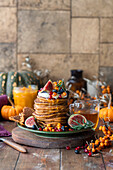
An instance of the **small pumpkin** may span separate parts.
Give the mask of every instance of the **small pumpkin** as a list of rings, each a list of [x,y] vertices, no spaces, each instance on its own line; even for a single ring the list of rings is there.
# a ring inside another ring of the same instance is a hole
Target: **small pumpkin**
[[[111,93],[110,95],[110,99],[109,100],[108,107],[102,108],[99,113],[99,117],[104,119],[106,121],[113,122],[113,107],[111,105]]]
[[[11,116],[15,116],[20,114],[18,113],[20,113],[24,110],[23,109],[22,107],[18,105],[14,107],[15,106],[4,105],[1,110],[1,116],[4,118],[2,119],[9,120],[10,115]]]

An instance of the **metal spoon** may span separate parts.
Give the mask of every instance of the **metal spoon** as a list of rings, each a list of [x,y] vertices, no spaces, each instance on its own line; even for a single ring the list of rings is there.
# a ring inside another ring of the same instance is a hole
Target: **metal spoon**
[[[18,144],[3,138],[0,138],[0,140],[12,147],[17,150],[21,152],[26,153],[27,151],[25,148]]]

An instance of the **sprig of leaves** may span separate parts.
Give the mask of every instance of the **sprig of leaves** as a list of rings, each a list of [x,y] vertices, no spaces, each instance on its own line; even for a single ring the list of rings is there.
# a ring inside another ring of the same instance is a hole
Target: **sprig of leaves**
[[[90,128],[93,130],[95,129],[91,128],[94,126],[94,123],[88,120],[87,120],[86,124],[83,120],[83,125],[78,122],[79,121],[74,120],[72,121],[78,124],[79,125],[72,124],[72,128],[75,130],[78,130]]]

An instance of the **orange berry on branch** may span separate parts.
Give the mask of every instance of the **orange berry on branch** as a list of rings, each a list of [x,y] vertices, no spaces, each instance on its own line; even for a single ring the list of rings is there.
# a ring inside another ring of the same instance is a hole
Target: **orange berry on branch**
[[[111,135],[111,131],[109,129],[107,132],[108,135]]]
[[[96,140],[95,141],[95,145],[99,145],[99,143],[100,143],[98,139]]]
[[[106,131],[106,127],[104,125],[102,128],[102,131]]]
[[[99,130],[102,130],[102,126],[101,127],[100,125]]]
[[[92,148],[92,152],[95,153],[96,151],[96,149],[94,148]]]
[[[104,143],[101,142],[99,146],[99,147],[104,148]]]

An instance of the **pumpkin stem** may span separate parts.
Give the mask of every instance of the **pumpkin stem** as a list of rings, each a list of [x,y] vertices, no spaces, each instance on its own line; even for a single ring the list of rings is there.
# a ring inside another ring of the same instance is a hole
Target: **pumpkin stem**
[[[13,108],[15,108],[15,106],[13,102],[12,101],[8,95],[8,99]]]
[[[111,103],[111,98],[112,100],[111,95],[112,94],[109,94],[109,98],[108,109],[110,109]]]

